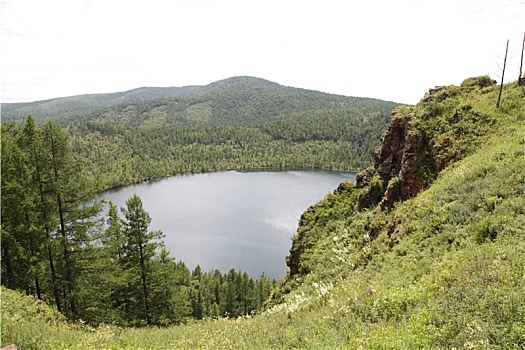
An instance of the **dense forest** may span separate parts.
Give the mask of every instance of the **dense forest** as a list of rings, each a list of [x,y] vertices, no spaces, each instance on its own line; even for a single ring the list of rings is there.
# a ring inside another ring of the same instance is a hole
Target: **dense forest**
[[[184,322],[191,318],[200,319],[207,317],[234,317],[254,313],[268,298],[275,282],[264,275],[255,281],[245,273],[233,270],[223,273],[217,270],[205,272],[198,266],[191,272],[182,261],[176,262],[164,246],[162,231],[149,231],[150,217],[137,194],[132,196],[120,210],[110,202],[106,217],[101,217],[102,203],[86,204],[93,193],[93,184],[85,180],[82,162],[69,151],[68,135],[56,124],[48,121],[39,129],[30,116],[23,125],[19,126],[12,122],[2,123],[2,269],[1,282],[8,288],[19,290],[51,304],[70,320],[81,320],[89,324],[110,323],[121,325],[165,325]]]
[[[2,118],[23,121],[29,113],[33,115],[37,124],[50,120],[59,123],[70,136],[72,152],[80,156],[89,172],[84,174],[94,180],[97,191],[173,174],[228,170],[299,168],[354,171],[362,170],[371,164],[373,150],[378,146],[381,133],[386,129],[391,110],[399,104],[374,99],[340,96],[284,86],[261,79],[248,77],[234,77],[204,86],[179,88],[145,88],[117,94],[90,95],[37,102],[29,104],[8,104],[2,111]]]

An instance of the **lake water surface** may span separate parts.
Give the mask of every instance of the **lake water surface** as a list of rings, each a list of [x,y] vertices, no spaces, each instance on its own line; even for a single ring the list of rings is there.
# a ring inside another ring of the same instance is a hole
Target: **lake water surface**
[[[110,200],[120,207],[124,207],[127,200],[134,192],[141,197],[145,209],[151,216],[150,230],[162,230],[165,235],[165,243],[173,258],[184,261],[191,270],[198,264],[206,271],[216,268],[224,273],[232,268],[246,272],[255,279],[265,272],[269,277],[280,278],[286,274],[285,258],[291,246],[291,238],[295,234],[300,216],[310,205],[314,204],[336,188],[343,179],[355,180],[355,174],[345,173],[314,171],[245,172],[229,171],[212,173],[176,176],[117,189],[103,193],[98,197]]]

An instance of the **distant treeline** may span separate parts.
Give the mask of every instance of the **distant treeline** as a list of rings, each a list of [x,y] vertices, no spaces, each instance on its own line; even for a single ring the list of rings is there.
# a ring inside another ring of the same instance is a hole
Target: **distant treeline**
[[[224,123],[218,126],[208,125],[179,128],[160,128],[137,129],[97,122],[90,122],[73,126],[69,129],[72,135],[72,150],[83,158],[87,167],[98,182],[98,189],[105,189],[121,185],[143,181],[147,179],[181,173],[190,173],[223,170],[241,170],[261,168],[298,168],[355,171],[365,168],[371,164],[371,154],[378,144],[378,140],[386,125],[389,113],[372,120],[363,120],[360,124],[348,122],[342,113],[329,115],[311,111],[311,114],[279,120],[245,123]]]

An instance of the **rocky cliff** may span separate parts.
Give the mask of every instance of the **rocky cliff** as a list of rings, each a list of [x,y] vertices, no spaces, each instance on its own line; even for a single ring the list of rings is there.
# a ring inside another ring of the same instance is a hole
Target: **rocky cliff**
[[[368,188],[360,195],[358,205],[359,210],[367,209],[377,204],[383,209],[392,207],[395,202],[413,197],[429,184],[443,165],[443,161],[432,152],[432,148],[427,137],[418,130],[411,128],[411,118],[409,114],[404,114],[402,110],[396,110],[393,114],[391,124],[381,140],[381,146],[376,152],[374,158],[374,166],[357,175],[357,188]]]
[[[374,166],[357,175],[357,188],[365,188],[358,199],[358,209],[363,210],[379,204],[381,209],[391,208],[395,202],[406,200],[416,195],[423,189],[427,187],[448,164],[463,157],[475,144],[465,145],[459,144],[472,136],[480,136],[486,132],[486,125],[490,125],[490,117],[475,110],[468,104],[457,104],[457,97],[476,89],[482,89],[497,83],[486,76],[467,78],[460,86],[437,87],[429,90],[416,106],[405,106],[395,109],[392,113],[390,125],[381,140],[381,147],[374,153]]]
[[[293,239],[290,252],[286,259],[290,277],[306,275],[310,270],[308,261],[315,250],[316,244],[325,234],[320,228],[331,220],[336,220],[342,215],[346,216],[349,222],[354,221],[352,217],[359,212],[371,211],[370,215],[365,214],[360,218],[365,218],[359,229],[358,224],[353,223],[356,237],[363,232],[361,246],[377,237],[380,232],[385,226],[389,236],[398,231],[395,221],[378,224],[381,220],[376,218],[382,212],[387,212],[397,203],[411,198],[430,186],[440,172],[450,164],[460,160],[475,151],[492,129],[496,120],[491,110],[495,82],[487,76],[467,78],[460,86],[440,86],[430,89],[416,106],[401,106],[392,111],[390,125],[381,138],[381,145],[375,152],[373,166],[356,175],[356,184],[344,183],[324,200],[312,206],[302,215],[297,232]],[[337,197],[345,197],[351,209],[340,210]],[[477,96],[481,101],[473,101],[471,96]],[[355,202],[349,198],[355,196]]]

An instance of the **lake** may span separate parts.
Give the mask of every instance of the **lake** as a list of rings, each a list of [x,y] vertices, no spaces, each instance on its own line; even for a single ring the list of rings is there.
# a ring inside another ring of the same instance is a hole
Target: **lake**
[[[355,174],[320,171],[310,171],[246,172],[228,171],[201,174],[179,175],[104,192],[97,198],[110,200],[120,207],[124,207],[127,200],[134,192],[141,197],[145,209],[151,216],[150,230],[162,230],[165,235],[165,243],[172,256],[178,261],[183,260],[191,270],[198,264],[206,271],[217,268],[224,273],[232,268],[247,272],[252,278],[258,278],[263,271],[267,276],[279,279],[285,276],[287,269],[285,258],[291,246],[291,239],[296,231],[300,216],[307,208],[321,199],[334,190],[343,179],[355,180]]]

